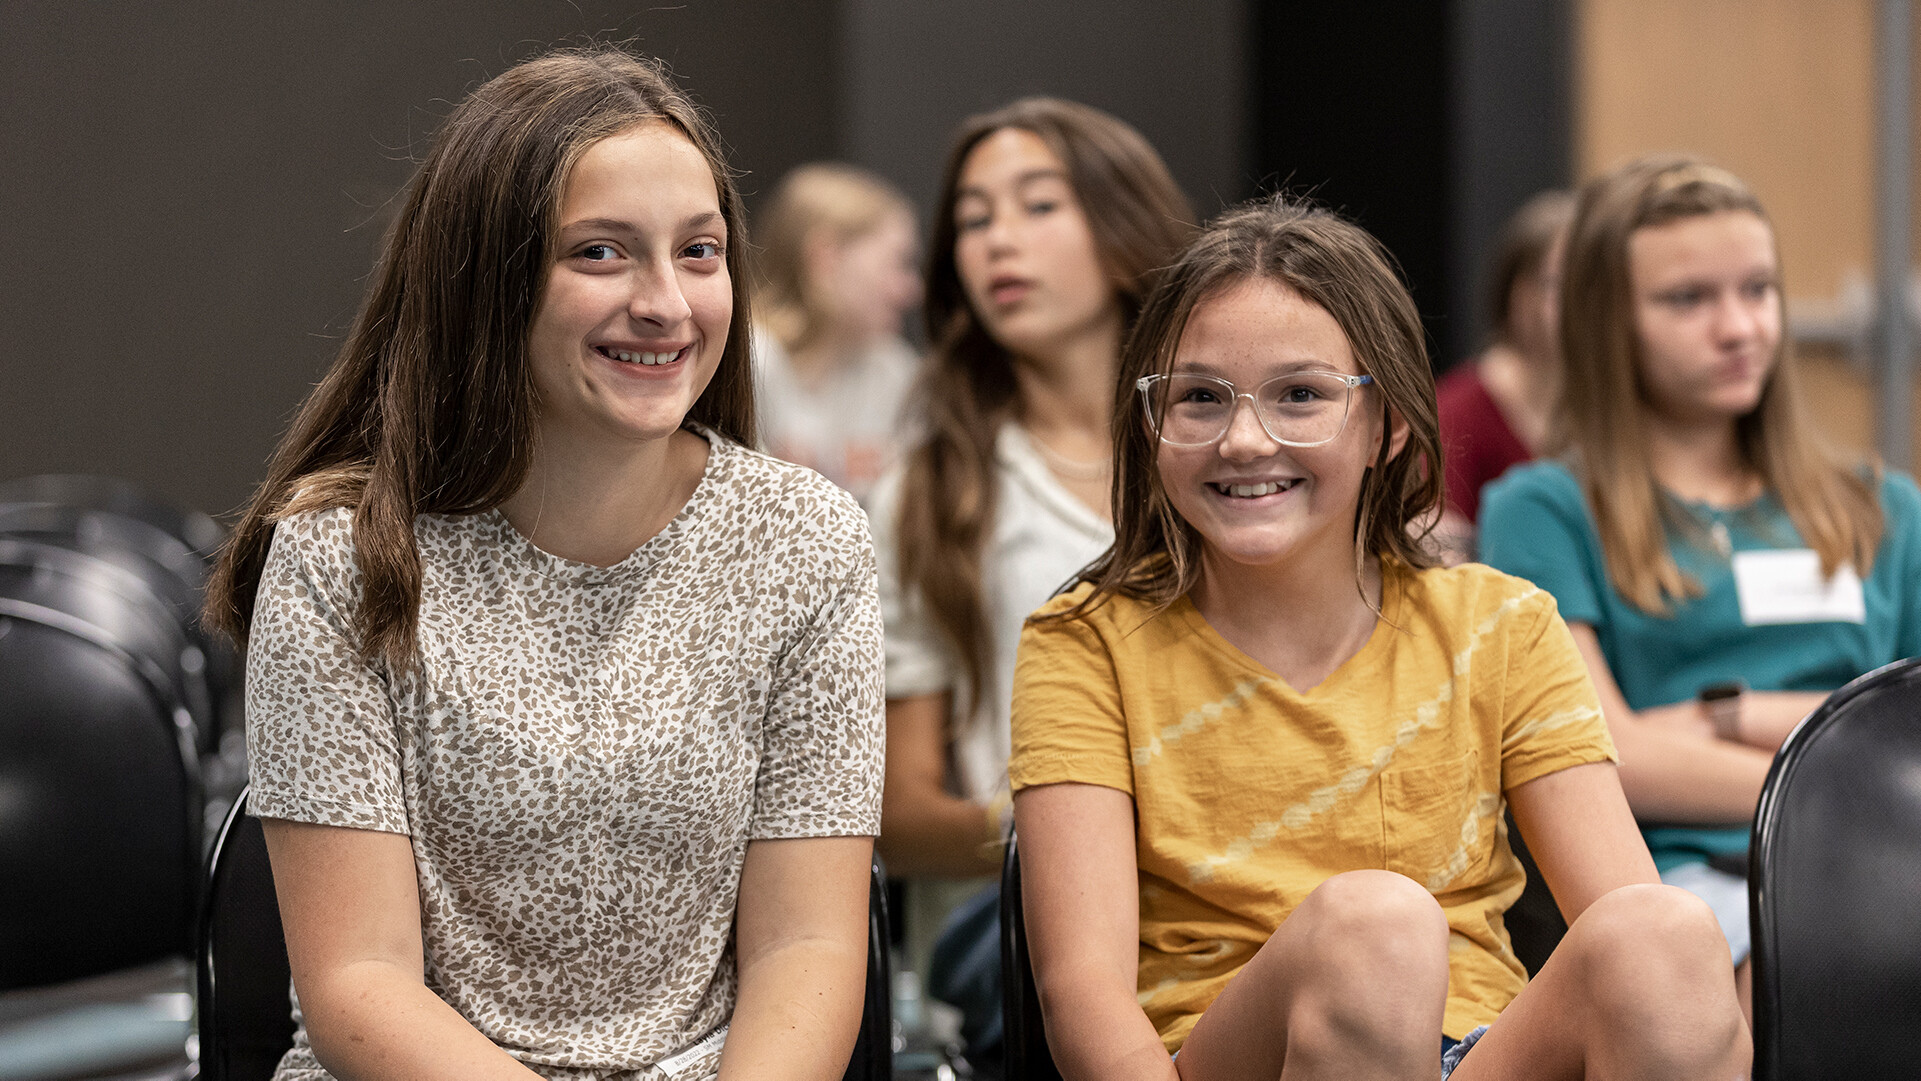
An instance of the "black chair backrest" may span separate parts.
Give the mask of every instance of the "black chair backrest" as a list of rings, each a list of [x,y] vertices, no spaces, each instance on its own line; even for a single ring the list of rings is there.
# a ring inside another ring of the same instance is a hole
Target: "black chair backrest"
[[[155,594],[144,580],[120,567],[84,553],[35,541],[0,536],[0,596],[37,604],[78,617],[101,630],[128,652],[151,660],[164,670],[201,731],[201,747],[209,747],[219,730],[207,678],[206,657],[164,599]]]
[[[1025,931],[1017,837],[1010,831],[1004,855],[1000,896],[1002,1006],[1004,1035],[1004,1068],[1007,1081],[1058,1081],[1060,1075],[1049,1050]]]
[[[1524,891],[1502,916],[1513,951],[1531,977],[1539,972],[1568,930],[1568,925],[1528,849],[1510,810],[1504,815],[1511,848],[1523,870],[1525,881]]]
[[[862,1019],[856,1045],[843,1081],[891,1081],[893,1074],[893,1057],[891,1004],[890,925],[887,901],[887,882],[882,865],[876,857],[871,867],[868,959]]]
[[[281,1057],[292,1045],[294,1031],[289,994],[290,972],[264,836],[259,821],[246,813],[248,800],[244,791],[231,809],[213,846],[198,931],[197,949],[201,1077],[207,1081],[268,1081]]]
[[[197,947],[201,1081],[269,1081],[280,1058],[291,1047],[294,1033],[289,995],[290,973],[264,837],[258,820],[246,814],[247,798],[244,792],[232,808],[212,850]],[[844,1081],[890,1081],[892,1076],[891,999],[887,945],[888,928],[884,876],[877,861],[871,874],[868,969],[861,1026]]]
[[[29,541],[79,552],[115,566],[136,577],[169,608],[177,622],[200,652],[213,706],[224,710],[236,696],[242,672],[238,657],[224,638],[207,632],[198,620],[208,571],[207,563],[187,542],[150,523],[112,511],[57,503],[0,503],[0,537]],[[229,726],[237,725],[238,717],[226,716],[222,722]]]
[[[1757,1080],[1914,1077],[1921,1072],[1921,659],[1909,659],[1868,674],[1837,691],[1790,735],[1777,756],[1761,795],[1749,854]]]
[[[7,794],[0,825],[0,990],[48,985],[187,953],[198,882],[201,830],[201,795],[191,719],[158,666],[121,649],[107,634],[72,615],[18,599],[0,597],[0,791]]]

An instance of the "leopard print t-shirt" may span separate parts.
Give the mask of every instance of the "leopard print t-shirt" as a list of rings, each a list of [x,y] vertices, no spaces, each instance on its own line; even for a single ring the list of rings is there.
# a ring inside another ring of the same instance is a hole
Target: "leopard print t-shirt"
[[[712,448],[699,488],[667,528],[612,568],[573,563],[536,549],[496,511],[415,520],[423,574],[418,671],[400,677],[357,660],[349,633],[360,587],[348,509],[298,515],[278,523],[257,598],[246,665],[253,811],[262,817],[408,834],[415,854],[428,985],[499,1046],[548,1079],[690,1079],[713,1075],[737,989],[731,935],[744,850],[751,839],[877,834],[882,772],[882,659],[873,552],[855,501],[820,477],[706,433]],[[326,1080],[302,1031],[275,1076],[282,1081]]]

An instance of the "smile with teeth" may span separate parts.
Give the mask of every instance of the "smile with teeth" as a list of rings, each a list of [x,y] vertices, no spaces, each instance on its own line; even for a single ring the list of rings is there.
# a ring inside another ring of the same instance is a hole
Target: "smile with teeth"
[[[1224,495],[1234,498],[1256,498],[1288,490],[1299,482],[1293,479],[1282,481],[1275,481],[1251,484],[1230,484],[1210,483],[1209,487]]]
[[[670,363],[680,358],[686,349],[667,352],[652,352],[620,350],[597,345],[596,351],[608,358],[624,363],[652,366]]]

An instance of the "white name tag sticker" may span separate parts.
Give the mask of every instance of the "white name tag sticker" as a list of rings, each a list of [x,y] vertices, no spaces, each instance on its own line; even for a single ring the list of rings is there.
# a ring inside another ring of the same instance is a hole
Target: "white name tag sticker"
[[[1822,578],[1819,555],[1810,549],[1756,550],[1738,552],[1731,556],[1743,624],[1750,626],[1832,622],[1865,623],[1865,603],[1862,582],[1851,565],[1842,565],[1831,578]]]
[[[729,1026],[723,1026],[698,1043],[656,1063],[657,1068],[669,1078],[675,1078],[683,1071],[694,1064],[704,1055],[724,1045],[727,1035]]]

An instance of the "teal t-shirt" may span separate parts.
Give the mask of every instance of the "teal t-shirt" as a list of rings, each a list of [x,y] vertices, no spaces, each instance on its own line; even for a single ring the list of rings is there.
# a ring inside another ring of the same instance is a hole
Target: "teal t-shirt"
[[[1579,483],[1564,464],[1548,460],[1514,469],[1483,492],[1478,532],[1481,559],[1499,570],[1531,580],[1554,596],[1565,621],[1591,624],[1627,704],[1636,710],[1692,699],[1706,684],[1738,678],[1755,690],[1830,691],[1877,667],[1921,653],[1921,492],[1906,474],[1889,472],[1879,486],[1886,527],[1870,574],[1862,581],[1865,621],[1748,625],[1743,620],[1732,561],[1714,546],[1702,546],[1670,527],[1667,544],[1679,567],[1705,587],[1705,595],[1673,605],[1670,616],[1652,616],[1631,605],[1609,582],[1598,535]],[[1805,547],[1781,504],[1770,492],[1746,507],[1728,510],[1679,501],[1683,515],[1694,517],[1704,536],[1723,530],[1733,552]],[[1646,838],[1660,870],[1746,850],[1749,827],[1663,826],[1646,830]]]

